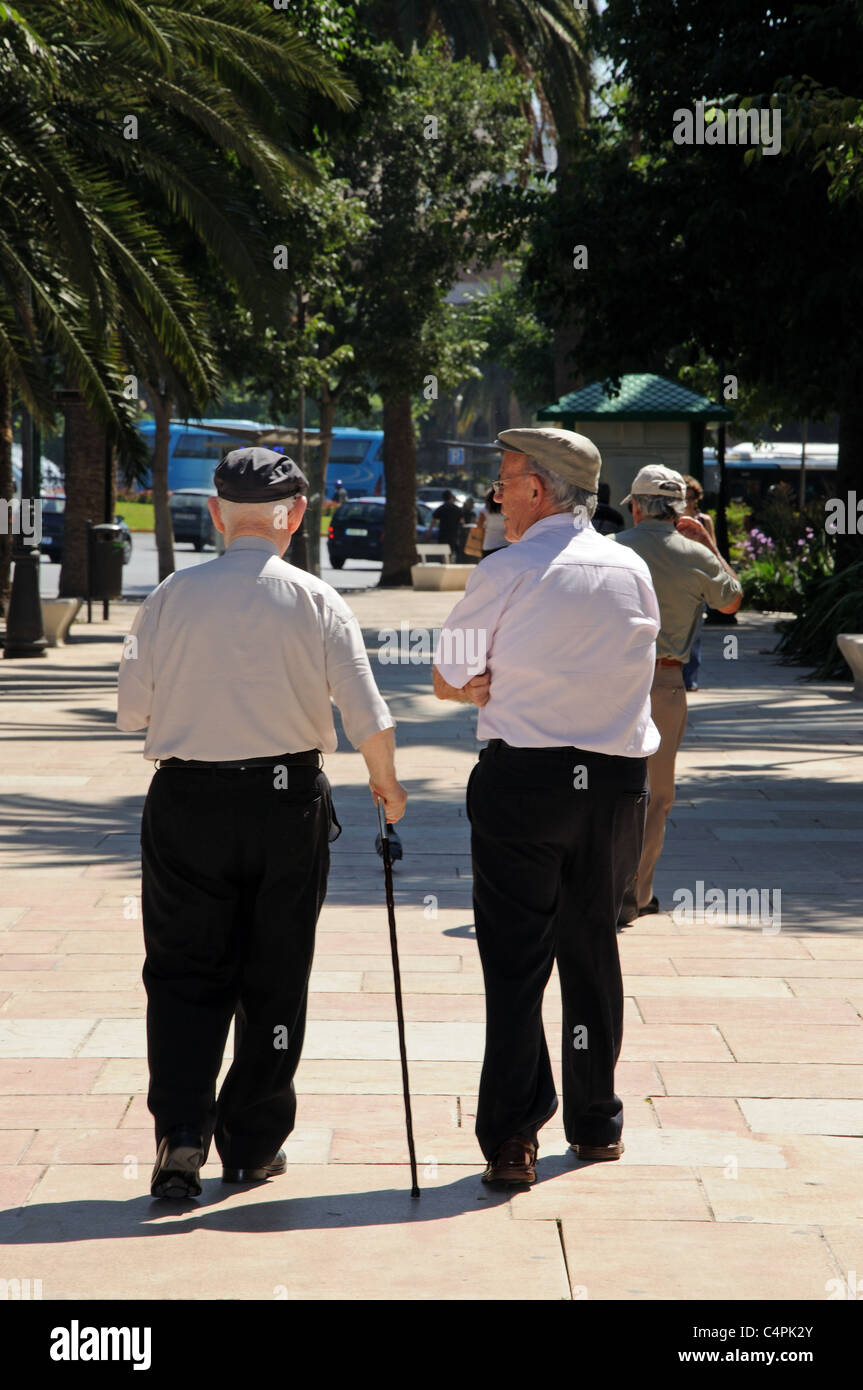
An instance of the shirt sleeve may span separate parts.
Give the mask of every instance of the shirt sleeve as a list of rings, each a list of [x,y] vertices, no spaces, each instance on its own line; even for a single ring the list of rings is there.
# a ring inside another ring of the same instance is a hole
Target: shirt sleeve
[[[653,627],[651,640],[655,641],[659,634],[661,626],[661,616],[657,597],[650,573],[645,564],[645,573],[639,576],[638,582],[644,614],[650,621]]]
[[[501,592],[477,566],[469,577],[464,598],[455,606],[441,630],[434,657],[434,664],[445,681],[454,688],[461,689],[475,676],[484,672],[492,652],[494,634],[506,601],[507,589]]]
[[[138,609],[129,632],[124,638],[122,655],[120,660],[118,680],[117,728],[123,731],[136,731],[149,727],[154,687],[154,656],[155,638],[162,595],[160,589],[156,589]]]
[[[728,573],[718,559],[704,547],[705,557],[696,570],[696,579],[700,586],[701,597],[714,609],[721,609],[730,605],[743,591],[736,577]]]
[[[325,633],[326,671],[330,693],[341,713],[346,735],[356,750],[369,737],[382,730],[395,727],[395,722],[377,687],[371,668],[360,626],[356,618],[345,605],[344,613],[333,607],[328,610]]]

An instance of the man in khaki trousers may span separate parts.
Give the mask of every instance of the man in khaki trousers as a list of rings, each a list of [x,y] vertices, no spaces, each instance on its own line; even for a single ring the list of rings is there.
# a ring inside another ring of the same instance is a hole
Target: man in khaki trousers
[[[653,892],[654,872],[663,847],[667,817],[674,803],[676,755],[686,727],[687,701],[682,672],[696,634],[704,601],[723,613],[732,614],[740,607],[743,591],[732,569],[724,560],[705,528],[696,519],[683,515],[687,484],[677,471],[651,464],[639,472],[624,503],[632,502],[633,529],[617,534],[615,541],[633,549],[647,562],[659,604],[661,628],[656,645],[656,667],[651,692],[651,716],[661,736],[660,748],[648,760],[650,795],[642,853],[636,878],[628,887],[618,925],[629,925],[636,917],[659,911],[658,899]]]

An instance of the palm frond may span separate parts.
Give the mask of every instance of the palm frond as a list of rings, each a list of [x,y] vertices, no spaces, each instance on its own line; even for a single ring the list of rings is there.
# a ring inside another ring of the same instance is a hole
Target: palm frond
[[[150,5],[142,6],[134,0],[87,0],[86,8],[93,18],[112,29],[133,35],[144,45],[148,53],[162,71],[171,71],[173,67],[173,52],[168,38],[155,22],[152,14],[153,10],[161,11],[163,7]],[[168,8],[166,18],[171,14]]]

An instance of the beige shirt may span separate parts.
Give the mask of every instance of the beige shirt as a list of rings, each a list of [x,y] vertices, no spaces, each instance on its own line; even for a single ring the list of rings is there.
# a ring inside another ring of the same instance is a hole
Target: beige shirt
[[[263,538],[240,536],[216,559],[172,574],[149,595],[135,616],[120,664],[117,727],[123,731],[147,730],[143,753],[146,759],[232,760],[317,749],[331,753],[338,747],[330,697],[339,705],[346,734],[355,748],[376,732],[395,724],[375,684],[359,624],[349,607],[331,586],[282,560],[273,544]]]
[[[642,557],[648,566],[659,603],[661,628],[657,641],[657,658],[665,657],[686,662],[695,637],[704,602],[717,609],[727,607],[741,594],[741,587],[737,579],[726,571],[720,562],[707,547],[680,534],[671,522],[650,516],[634,527],[615,536],[615,543],[629,548]]]

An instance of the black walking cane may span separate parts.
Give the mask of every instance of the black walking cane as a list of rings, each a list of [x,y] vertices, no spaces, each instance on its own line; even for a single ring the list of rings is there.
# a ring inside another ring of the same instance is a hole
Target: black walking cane
[[[408,1146],[412,1181],[411,1196],[416,1198],[420,1196],[413,1133],[403,1009],[396,929],[392,869],[388,831],[383,800],[377,799],[377,805],[385,880],[385,885],[393,968],[406,1123]]]

